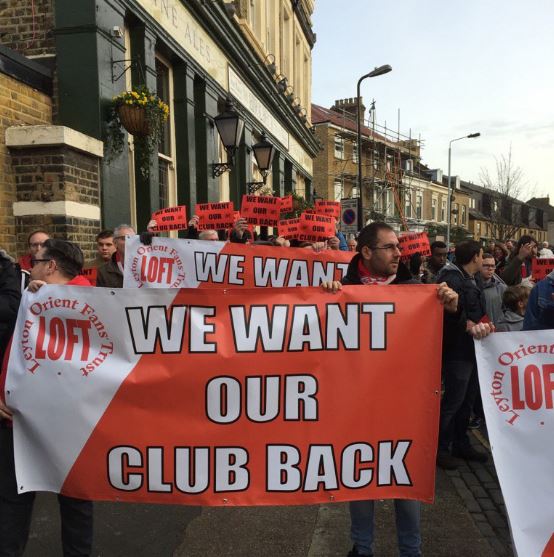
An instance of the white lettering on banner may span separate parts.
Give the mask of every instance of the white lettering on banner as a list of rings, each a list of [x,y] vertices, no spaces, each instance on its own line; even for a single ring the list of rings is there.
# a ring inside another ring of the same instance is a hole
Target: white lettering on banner
[[[190,494],[201,493],[208,489],[213,476],[214,492],[232,492],[246,490],[250,482],[249,459],[248,451],[241,447],[175,447],[173,451],[160,447],[148,447],[144,454],[137,448],[130,446],[119,446],[111,449],[108,454],[108,474],[110,485],[119,491],[135,491],[146,485],[147,491],[162,493],[177,491]],[[375,460],[373,445],[366,443],[354,443],[343,448],[339,464],[335,460],[336,448],[329,444],[311,445],[303,463],[300,449],[292,445],[282,445],[268,444],[266,448],[266,479],[268,492],[316,491],[320,489],[335,490],[341,486],[355,488],[368,486],[377,478],[378,485],[412,486],[405,462],[411,445],[411,441],[403,440],[395,443],[391,441],[378,441]],[[164,470],[170,471],[164,477]]]
[[[248,317],[245,306],[230,306],[229,310],[236,352],[255,352],[259,349],[265,352],[337,350],[340,341],[345,349],[360,350],[359,326],[360,314],[369,315],[370,327],[368,346],[370,350],[387,350],[387,317],[395,312],[394,303],[365,304],[347,304],[346,313],[342,313],[338,304],[327,304],[325,326],[321,324],[318,307],[314,305],[297,305],[251,306]],[[205,306],[190,306],[187,315],[187,306],[177,305],[167,308],[163,306],[131,307],[125,308],[132,343],[135,354],[171,353],[182,353],[187,318],[190,324],[189,352],[217,352],[216,343],[206,341],[206,335],[215,333],[215,324],[206,320],[215,317],[215,307]],[[286,344],[285,332],[289,326],[291,331]]]
[[[165,464],[169,458],[165,449],[161,447],[147,447],[145,457],[137,448],[130,446],[119,446],[111,449],[108,454],[108,476],[111,487],[121,491],[135,491],[143,487],[145,481],[148,492],[167,493],[172,492],[174,488],[181,493],[196,494],[204,492],[210,486],[210,451],[213,452],[215,492],[243,491],[249,485],[248,454],[243,447],[216,447],[211,450],[205,447],[174,447],[172,472],[168,478],[164,477]]]
[[[196,276],[198,282],[205,282],[222,283],[227,282],[234,285],[244,285],[244,279],[238,275],[244,273],[243,263],[244,265],[244,256],[222,254],[218,256],[216,253],[194,252]]]
[[[337,349],[339,336],[347,349],[360,349],[359,328],[360,313],[370,315],[371,325],[369,339],[369,350],[385,350],[387,345],[386,324],[388,315],[395,312],[394,303],[386,304],[362,304],[361,308],[353,304],[348,307],[346,318],[342,315],[338,320],[337,307],[332,304],[327,306],[327,315],[324,340],[317,305],[292,306],[291,313],[288,306],[272,306],[271,318],[267,306],[251,306],[247,319],[245,306],[231,306],[230,308],[236,352],[254,352],[261,348],[264,352],[273,351],[280,352],[284,350],[285,340],[285,329],[290,319],[291,332],[286,350],[290,352],[308,350]],[[347,329],[351,333],[346,341],[343,332]]]
[[[371,444],[357,443],[346,446],[342,451],[339,471],[334,457],[335,451],[332,445],[311,445],[305,464],[301,462],[301,452],[297,447],[290,445],[267,445],[267,491],[315,491],[321,488],[328,490],[338,489],[339,483],[347,487],[361,488],[371,484],[375,477],[373,470],[377,471],[378,485],[412,485],[405,462],[412,441],[404,440],[396,442],[396,449],[392,441],[378,441],[377,459],[374,463],[374,450]]]
[[[475,344],[481,390],[488,431],[496,468],[508,514],[516,552],[527,557],[543,557],[550,554],[554,540],[554,489],[551,476],[554,457],[552,434],[554,430],[554,374],[552,330],[496,333]]]
[[[215,316],[215,307],[203,306],[190,306],[187,315],[187,306],[175,305],[169,309],[163,306],[147,306],[145,316],[143,307],[129,307],[125,309],[134,350],[136,354],[154,354],[158,349],[162,353],[181,353],[183,349],[183,341],[186,319],[190,321],[190,339],[188,351],[192,353],[197,352],[216,352],[216,344],[206,342],[206,335],[215,332],[215,324],[206,322],[206,318]]]
[[[287,375],[284,379],[279,376],[248,376],[245,380],[244,406],[248,420],[258,423],[273,421],[279,414],[280,402],[284,397],[284,419],[288,421],[316,421],[318,416],[317,400],[315,396],[318,390],[317,381],[314,376],[304,375]],[[206,413],[208,418],[215,423],[227,424],[236,422],[241,416],[243,395],[240,381],[232,377],[225,376],[212,378],[206,386]]]
[[[272,255],[277,252],[272,248],[266,248],[263,257],[256,247],[235,244],[231,247],[223,242],[214,242],[165,238],[154,238],[151,246],[144,246],[137,236],[126,240],[124,275],[124,287],[175,288],[195,288],[205,284],[214,285],[221,284],[233,286],[275,287],[318,286],[324,281],[339,280],[347,273],[350,255],[345,252],[323,252],[316,254],[293,248],[279,248],[279,258]]]

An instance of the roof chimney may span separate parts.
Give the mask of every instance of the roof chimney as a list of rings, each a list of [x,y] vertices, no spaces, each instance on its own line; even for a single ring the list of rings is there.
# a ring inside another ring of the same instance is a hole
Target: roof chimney
[[[335,105],[330,109],[342,115],[344,112],[346,116],[355,121],[357,120],[357,97],[352,98],[341,99],[335,100]],[[365,112],[366,108],[363,102],[363,98],[360,97],[360,125],[364,126]]]

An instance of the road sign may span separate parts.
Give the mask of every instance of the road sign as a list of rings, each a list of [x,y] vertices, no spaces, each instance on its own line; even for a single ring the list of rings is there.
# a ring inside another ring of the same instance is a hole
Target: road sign
[[[360,198],[349,198],[347,199],[341,199],[341,213],[340,228],[343,233],[348,234],[356,234],[359,232],[361,219],[360,218]]]

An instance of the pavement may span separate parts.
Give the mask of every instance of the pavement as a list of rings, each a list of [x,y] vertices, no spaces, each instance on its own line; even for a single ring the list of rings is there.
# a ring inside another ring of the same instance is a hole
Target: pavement
[[[348,505],[340,503],[309,506],[281,507],[238,507],[232,508],[110,503],[100,502],[95,504],[95,541],[93,557],[324,557],[346,556],[350,548]],[[437,470],[435,503],[423,505],[422,518],[423,556],[430,557],[492,557],[513,555],[504,505],[491,457],[487,464],[462,463],[457,471]],[[61,555],[60,530],[56,496],[52,494],[39,494],[36,501],[31,534],[24,557],[52,557]],[[391,557],[397,555],[393,505],[392,501],[382,501],[377,505],[375,557]],[[471,436],[473,445],[489,451],[486,431],[474,431]]]

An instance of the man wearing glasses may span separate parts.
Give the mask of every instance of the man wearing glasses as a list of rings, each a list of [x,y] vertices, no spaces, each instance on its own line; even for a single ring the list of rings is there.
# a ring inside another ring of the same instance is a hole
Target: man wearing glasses
[[[35,495],[34,491],[18,494],[16,481],[13,448],[12,413],[4,403],[0,402],[0,555],[22,555],[28,538]],[[63,240],[47,239],[32,259],[31,280],[28,289],[34,293],[46,284],[85,286],[91,286],[90,282],[81,275],[84,260],[82,252],[77,245]],[[92,502],[58,494],[58,498],[61,520],[63,555],[91,555],[93,532],[93,506]],[[2,369],[2,379],[5,380],[6,369]]]
[[[346,285],[371,285],[378,286],[419,283],[412,276],[407,267],[400,261],[401,253],[397,236],[392,227],[382,222],[375,222],[363,228],[358,237],[357,253],[350,262],[347,273],[342,282]],[[400,557],[413,557],[421,555],[420,513],[421,504],[418,500],[394,500],[395,506],[398,544]],[[374,530],[374,501],[367,500],[350,502],[351,528],[351,537],[354,545],[348,557],[373,556]],[[444,309],[452,317],[444,325],[458,327],[462,319],[458,311],[458,294],[445,283],[437,285],[437,296]],[[322,282],[322,288],[329,292],[335,292],[341,289],[341,282]],[[474,337],[479,338],[488,334],[489,326],[475,327]]]
[[[495,326],[503,316],[502,305],[502,298],[507,286],[503,280],[496,274],[496,263],[493,255],[486,252],[483,256],[483,262],[480,274],[480,285],[483,291],[486,307],[486,313]]]
[[[31,259],[36,256],[39,249],[43,246],[45,241],[50,238],[47,232],[43,230],[35,230],[29,234],[27,243],[29,248],[28,253],[24,255],[19,258],[18,263],[21,269],[26,271],[30,271],[32,266],[31,263]]]
[[[126,224],[122,224],[114,229],[114,234],[113,239],[116,250],[112,256],[111,260],[106,263],[98,269],[96,285],[100,287],[119,288],[123,288],[123,268],[125,257],[125,242],[126,238],[135,235],[134,229],[130,226]]]

